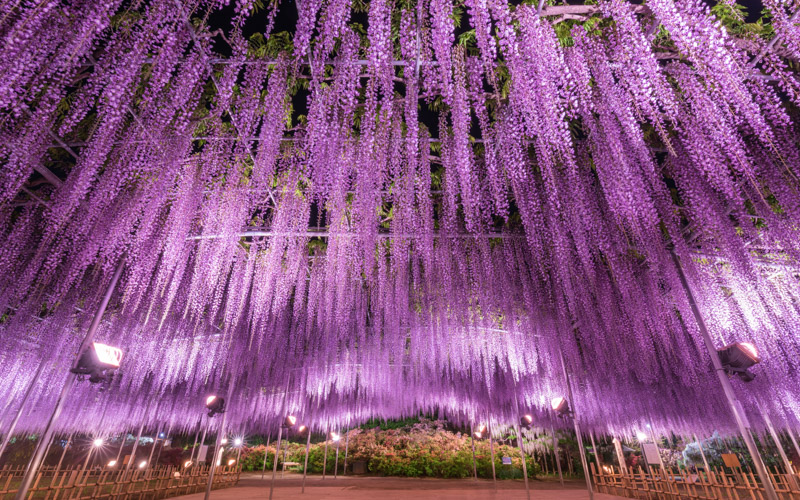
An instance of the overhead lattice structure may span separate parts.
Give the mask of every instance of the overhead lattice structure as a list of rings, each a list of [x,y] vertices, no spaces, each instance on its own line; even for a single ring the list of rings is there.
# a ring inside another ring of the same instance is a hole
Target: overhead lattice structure
[[[204,396],[233,390],[227,403],[230,426],[254,432],[276,426],[289,411],[320,426],[438,411],[455,421],[513,422],[523,410],[546,423],[550,398],[567,394],[560,356],[574,382],[574,405],[585,425],[598,431],[626,432],[646,421],[662,431],[734,429],[670,252],[679,258],[716,345],[751,341],[761,352],[755,382],[734,384],[752,418],[762,406],[791,426],[800,407],[800,311],[798,281],[800,198],[798,132],[800,33],[791,2],[766,1],[766,23],[746,24],[740,6],[723,2],[710,9],[696,0],[652,0],[643,5],[607,0],[591,5],[508,4],[505,0],[437,0],[397,1],[307,0],[291,3],[161,0],[1,1],[0,6],[0,156],[0,291],[3,421],[10,419],[40,363],[45,367],[20,430],[42,428],[84,333],[118,264],[124,270],[96,339],[124,350],[120,374],[104,391],[86,381],[71,395],[58,425],[65,430],[130,429],[144,420],[193,429],[202,413]]]

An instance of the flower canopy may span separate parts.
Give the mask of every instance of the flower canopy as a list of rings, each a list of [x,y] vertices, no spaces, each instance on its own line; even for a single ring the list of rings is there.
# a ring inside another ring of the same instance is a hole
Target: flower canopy
[[[576,412],[589,430],[623,433],[649,422],[659,431],[704,432],[734,428],[672,255],[680,262],[717,348],[740,340],[754,343],[761,358],[754,382],[733,384],[754,422],[762,408],[792,427],[800,410],[800,237],[800,151],[798,144],[800,29],[789,1],[767,0],[765,18],[748,24],[742,7],[725,1],[710,9],[699,0],[600,1],[588,6],[500,0],[303,0],[296,3],[252,0],[0,0],[0,336],[2,421],[11,419],[40,365],[44,367],[20,430],[41,430],[115,269],[124,269],[95,338],[124,352],[120,370],[109,385],[80,384],[70,396],[59,429],[119,431],[156,421],[187,430],[197,427],[208,394],[226,395],[229,425],[251,432],[275,429],[289,412],[318,428],[433,412],[458,422],[515,423],[523,412],[550,426],[550,399],[568,394],[564,373],[569,373]]]

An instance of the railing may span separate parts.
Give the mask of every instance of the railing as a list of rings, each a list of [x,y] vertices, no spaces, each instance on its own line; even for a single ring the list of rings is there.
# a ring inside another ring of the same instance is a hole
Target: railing
[[[27,498],[31,500],[83,500],[87,499],[126,500],[155,500],[204,491],[208,482],[210,466],[196,466],[185,470],[170,466],[148,469],[134,469],[129,471],[108,469],[96,470],[69,469],[57,471],[52,468],[43,468],[37,476],[30,490]],[[24,473],[24,467],[4,467],[0,472],[0,499],[13,499]],[[233,486],[239,481],[240,468],[220,466],[215,471],[213,489]]]
[[[671,469],[664,470],[652,466],[649,472],[641,469],[622,471],[614,466],[603,466],[598,470],[595,463],[591,466],[597,492],[639,499],[658,499],[742,500],[765,499],[764,490],[754,474],[739,468],[728,469],[712,468],[708,471],[702,470],[695,472]],[[776,492],[781,500],[800,500],[800,474],[786,474],[774,469],[769,474]]]

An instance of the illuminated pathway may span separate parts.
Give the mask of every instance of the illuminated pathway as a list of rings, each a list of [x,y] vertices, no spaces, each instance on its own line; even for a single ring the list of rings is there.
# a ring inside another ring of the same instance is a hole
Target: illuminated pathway
[[[524,500],[526,496],[523,483],[519,481],[498,481],[498,490],[494,491],[490,480],[452,479],[378,477],[351,477],[334,479],[330,476],[323,481],[320,476],[307,477],[305,494],[301,494],[301,476],[288,474],[284,480],[277,479],[274,500],[297,499],[315,499],[370,500],[374,499],[387,500],[414,498],[414,500],[485,499]],[[531,497],[537,500],[583,500],[589,498],[583,481],[567,481],[563,489],[553,480],[539,481],[533,480],[531,484]],[[259,474],[243,475],[238,487],[213,491],[210,500],[265,500],[269,487],[269,476],[262,481]],[[595,500],[609,500],[622,498],[617,496],[594,493]],[[203,493],[176,497],[185,500],[199,500],[203,498]]]

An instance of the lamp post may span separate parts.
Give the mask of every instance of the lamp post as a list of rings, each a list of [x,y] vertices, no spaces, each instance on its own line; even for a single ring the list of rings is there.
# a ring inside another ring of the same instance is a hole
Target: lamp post
[[[307,438],[306,450],[305,454],[304,469],[301,493],[304,493],[306,476],[307,474],[307,469],[309,453],[310,446],[311,432],[309,427],[306,431],[308,435]]]
[[[518,439],[518,444],[520,451],[522,461],[522,465],[525,485],[526,491],[527,499],[530,500],[530,494],[527,471],[526,458],[523,445],[521,426],[517,423],[516,428]]]
[[[268,436],[265,447],[265,454],[262,468],[262,472],[261,479],[263,480],[264,478],[267,461],[268,449],[269,443],[271,439],[271,432]]]
[[[217,459],[216,455],[220,452],[222,441],[224,437],[227,412],[224,412],[219,426],[212,461],[209,472],[208,482],[204,498],[205,500],[209,500],[210,494],[212,489],[215,472],[217,465],[216,461]],[[231,400],[235,377],[232,373],[227,393],[226,402]]]
[[[337,479],[338,473],[338,466],[339,454],[340,440],[341,436],[337,433],[334,437],[334,440],[336,443],[335,468],[334,469],[334,479]]]
[[[561,486],[564,487],[564,482],[559,455],[558,439],[556,435],[553,422],[551,420],[551,431],[553,439],[553,446],[554,456]]]
[[[279,429],[274,460],[273,469],[272,479],[270,487],[270,492],[269,499],[272,500],[274,489],[275,479],[277,470],[277,466],[280,449],[281,440],[283,427],[286,427],[287,431],[287,437],[290,428],[296,424],[296,418],[293,416],[287,416],[284,421],[283,425]],[[287,395],[288,393],[288,381],[287,383]]]
[[[325,439],[326,437],[325,446],[322,476],[322,480],[324,480],[326,476],[326,469],[328,450],[329,431],[329,427],[328,425],[328,430],[326,430],[326,432]]]
[[[67,397],[71,391],[74,384],[77,379],[77,374],[70,370],[67,376],[52,413],[38,442],[35,450],[30,460],[18,490],[15,496],[15,500],[26,500],[30,488],[44,459],[44,455],[47,445],[53,437],[56,422],[62,411]],[[73,368],[77,367],[81,356],[91,344],[93,340],[109,302],[123,271],[125,260],[124,255],[120,260],[93,319],[81,344],[78,355],[73,363]]]
[[[470,421],[470,432],[472,452],[473,466],[473,471],[474,481],[477,481],[477,471],[476,467],[475,448],[475,436],[473,432],[473,425]]]
[[[767,500],[779,500],[774,487],[751,434],[750,424],[734,393],[732,385],[722,365],[719,354],[713,343],[686,277],[680,261],[673,248],[669,251],[699,330],[712,362],[713,367],[724,393],[739,430],[753,461],[758,476],[764,488]]]

